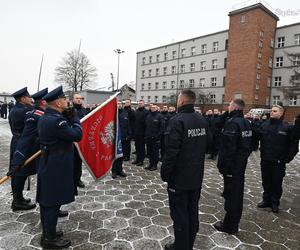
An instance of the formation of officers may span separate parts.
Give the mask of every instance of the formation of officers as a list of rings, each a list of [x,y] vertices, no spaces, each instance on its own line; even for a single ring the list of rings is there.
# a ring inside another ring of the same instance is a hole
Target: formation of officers
[[[226,213],[223,220],[214,224],[216,230],[232,234],[237,233],[242,215],[245,173],[248,158],[252,151],[260,149],[263,192],[262,202],[258,204],[259,209],[269,207],[274,213],[278,213],[286,164],[290,162],[297,153],[300,130],[300,116],[298,116],[294,126],[283,121],[284,111],[282,105],[273,105],[269,120],[255,119],[243,114],[245,102],[239,98],[231,101],[226,112],[220,113],[218,109],[210,110],[204,115],[194,107],[196,96],[192,90],[184,90],[178,95],[177,108],[164,106],[160,112],[156,105],[150,105],[149,109],[145,108],[144,100],[140,100],[135,111],[131,106],[131,101],[118,102],[118,115],[122,137],[123,157],[114,161],[112,168],[112,178],[127,177],[122,167],[122,162],[131,160],[131,142],[134,138],[136,153],[136,157],[132,163],[139,167],[143,167],[145,158],[149,157],[149,165],[144,168],[150,171],[158,170],[158,162],[162,161],[161,170],[161,179],[166,182],[171,216],[173,222],[175,241],[166,245],[164,249],[188,250],[193,249],[195,238],[199,228],[198,207],[203,179],[205,155],[210,154],[210,159],[215,160],[218,154],[217,166],[224,182],[224,190],[222,194],[225,200],[224,208]],[[26,87],[13,94],[16,104],[9,114],[9,123],[13,134],[10,153],[10,168],[7,175],[12,177],[11,182],[13,196],[12,207],[13,211],[34,209],[36,205],[23,196],[24,184],[29,175],[37,174],[37,201],[40,206],[40,214],[43,231],[40,245],[45,248],[64,248],[70,246],[71,242],[63,237],[63,232],[56,230],[58,217],[67,216],[69,212],[60,210],[61,205],[72,202],[77,192],[77,187],[85,187],[80,178],[82,173],[82,162],[73,143],[81,140],[82,134],[80,119],[89,112],[82,106],[82,97],[78,94],[74,94],[71,109],[61,87],[48,92],[47,88],[30,96]],[[41,148],[41,156],[32,161],[23,168],[25,161]],[[33,106],[31,97],[35,100]]]

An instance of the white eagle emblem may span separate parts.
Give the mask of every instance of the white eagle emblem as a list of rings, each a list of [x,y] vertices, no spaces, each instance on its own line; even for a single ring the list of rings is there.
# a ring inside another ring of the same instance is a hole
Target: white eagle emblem
[[[104,131],[105,132],[100,132],[100,137],[102,142],[107,148],[111,147],[114,143],[115,133],[115,128],[114,123],[115,122],[111,121],[105,126]]]

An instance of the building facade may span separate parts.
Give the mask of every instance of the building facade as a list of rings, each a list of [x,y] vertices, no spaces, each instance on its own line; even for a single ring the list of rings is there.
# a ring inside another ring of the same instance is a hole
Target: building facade
[[[300,111],[300,93],[295,93],[295,81],[299,81],[299,77],[295,75],[295,70],[300,67],[300,22],[282,27],[277,27],[278,17],[262,4],[258,3],[229,13],[229,29],[222,31],[138,52],[137,55],[136,90],[136,99],[143,99],[149,103],[174,103],[177,95],[181,90],[186,88],[193,89],[197,94],[199,104],[217,105],[221,107],[234,98],[244,98],[248,108],[261,107],[268,107],[272,104],[281,101],[291,109]]]

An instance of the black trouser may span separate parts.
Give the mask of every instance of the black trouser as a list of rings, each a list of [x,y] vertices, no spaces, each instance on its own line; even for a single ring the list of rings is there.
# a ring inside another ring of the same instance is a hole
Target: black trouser
[[[279,206],[280,204],[280,199],[282,195],[283,190],[282,189],[282,185],[283,179],[285,175],[285,171],[286,167],[284,163],[279,163],[262,160],[261,163],[262,183],[264,191],[263,194],[263,201],[267,203],[272,204]]]
[[[118,174],[122,172],[123,170],[122,166],[123,160],[122,156],[121,158],[116,159],[113,163],[112,169],[112,173],[116,173]]]
[[[74,156],[73,160],[74,168],[74,174],[73,172],[74,178],[74,186],[77,187],[82,175],[82,161],[79,155],[77,148],[74,147]]]
[[[224,193],[225,203],[224,208],[226,212],[223,222],[225,227],[229,230],[234,230],[234,231],[238,230],[240,220],[242,215],[243,207],[244,183],[244,178],[245,170],[247,163],[247,159],[239,159],[239,164],[234,164],[232,167],[233,173],[223,175],[224,179]]]
[[[135,138],[136,157],[136,161],[139,162],[143,162],[145,157],[145,140],[144,135],[136,135]]]
[[[149,154],[149,158],[150,166],[157,166],[159,159],[159,154],[160,142],[159,138],[151,137],[153,138],[147,138],[147,149]]]
[[[129,139],[122,139],[122,143],[123,157],[127,159],[130,159],[131,149],[131,140]]]
[[[164,135],[161,135],[161,143],[160,148],[161,146],[160,150],[160,154],[161,160],[163,158],[165,151],[165,139]]]
[[[11,181],[11,185],[13,193],[22,193],[24,189],[25,181],[26,183],[27,176],[16,176],[12,177]]]
[[[173,189],[168,186],[168,190],[170,213],[173,222],[175,241],[175,250],[192,250],[194,243],[196,235],[199,229],[198,206],[199,199],[200,197],[201,189],[191,190],[187,190]]]
[[[56,230],[57,223],[58,219],[58,214],[60,207],[60,205],[48,207],[49,206],[42,206],[40,203],[40,216],[43,229],[49,232],[55,232]]]
[[[212,143],[210,152],[212,157],[213,157],[217,156],[218,152],[218,145],[219,141],[218,141],[219,139],[217,135],[213,135],[212,138]]]

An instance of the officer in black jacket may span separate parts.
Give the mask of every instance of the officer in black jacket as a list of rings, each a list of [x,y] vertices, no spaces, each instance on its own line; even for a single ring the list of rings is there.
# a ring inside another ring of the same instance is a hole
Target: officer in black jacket
[[[275,214],[279,212],[280,199],[282,194],[282,186],[283,178],[285,175],[286,164],[293,160],[298,151],[298,141],[293,135],[293,126],[283,121],[282,117],[284,113],[283,107],[279,105],[273,105],[271,112],[270,118],[271,119],[261,124],[261,125],[257,132],[258,136],[255,137],[260,141],[261,162],[262,182],[264,192],[263,193],[263,201],[258,204],[258,208],[263,208],[270,207]]]
[[[16,104],[9,114],[9,123],[12,134],[13,135],[11,140],[10,149],[10,160],[9,171],[6,176],[12,176],[11,180],[11,184],[13,196],[12,207],[13,210],[27,210],[35,208],[35,204],[31,204],[29,199],[24,199],[23,194],[24,186],[28,173],[22,171],[16,172],[18,168],[17,163],[13,163],[13,159],[16,151],[19,139],[20,139],[24,129],[25,123],[24,123],[26,115],[33,109],[32,100],[27,90],[27,87],[26,87],[19,90],[12,94],[16,100]],[[26,167],[30,173],[31,169],[32,170],[31,166],[35,164],[33,162]]]
[[[160,143],[161,135],[163,132],[164,125],[164,121],[162,115],[158,112],[158,108],[156,105],[152,105],[150,109],[150,113],[148,114],[146,118],[146,123],[145,136],[147,147],[147,152],[149,155],[149,160],[150,164],[145,169],[152,171],[157,170],[157,166],[159,159],[159,155]]]
[[[199,228],[198,211],[198,206],[203,178],[204,168],[205,153],[210,142],[211,138],[207,121],[199,114],[195,112],[194,105],[196,98],[195,93],[190,90],[183,90],[179,95],[177,104],[178,108],[178,114],[171,118],[165,134],[165,143],[166,149],[161,168],[161,176],[162,180],[168,183],[168,189],[170,212],[171,217],[174,223],[174,228],[175,242],[165,246],[165,249],[188,250],[192,250],[195,238]]]
[[[171,116],[168,111],[168,107],[167,106],[163,106],[161,113],[162,116],[164,120],[164,125],[163,132],[161,136],[161,146],[160,153],[161,161],[163,158],[163,156],[165,152],[165,143],[164,134],[167,128],[169,120],[171,117]]]
[[[77,186],[81,188],[84,188],[85,186],[81,179],[82,173],[82,161],[79,155],[78,151],[76,147],[74,147],[74,176],[75,190],[75,194],[77,194]],[[82,118],[89,113],[87,111],[83,106],[82,103],[83,97],[78,93],[74,93],[72,103],[73,103],[73,107],[76,111],[76,114],[80,120]]]
[[[127,136],[125,140],[122,142],[123,154],[123,161],[128,161],[130,160],[131,148],[131,140],[134,133],[134,124],[135,118],[134,111],[131,107],[131,100],[126,98],[124,107],[123,109],[127,114],[129,121],[128,125],[129,125],[131,132],[130,136]]]
[[[219,127],[224,124],[220,140],[220,146],[218,162],[218,168],[224,179],[224,193],[225,203],[224,207],[226,212],[223,221],[219,221],[213,225],[217,230],[231,234],[237,233],[243,208],[244,181],[244,177],[248,158],[252,150],[252,132],[250,123],[243,117],[243,109],[245,105],[244,101],[240,99],[236,99],[230,102],[228,109],[229,113],[226,112],[220,116],[219,123]]]
[[[124,143],[126,140],[126,138],[131,137],[131,132],[129,124],[129,120],[128,113],[124,111],[122,101],[118,101],[117,103],[118,107],[118,115],[119,123],[121,131],[121,137],[122,149],[123,151]],[[113,162],[112,171],[112,177],[113,179],[117,178],[117,176],[125,177],[127,176],[125,172],[123,170],[123,165],[122,167],[123,161],[123,157],[122,157],[115,159],[115,161]]]
[[[39,163],[37,181],[37,202],[39,202],[40,207],[41,223],[43,227],[43,232],[41,240],[42,248],[59,249],[68,247],[72,242],[62,237],[62,232],[56,232],[56,228],[59,210],[61,205],[74,201],[73,156],[73,142],[80,142],[82,135],[82,131],[80,122],[77,116],[65,118],[62,114],[68,107],[68,102],[60,86],[47,94],[44,98],[49,104],[44,114],[40,119],[38,125],[38,130],[41,148],[43,153],[40,159]]]
[[[146,117],[149,113],[149,111],[145,109],[144,100],[140,100],[138,104],[138,108],[135,112],[134,133],[135,146],[136,150],[136,160],[132,163],[137,165],[138,166],[142,166],[145,158],[145,127],[146,127],[145,123]]]

